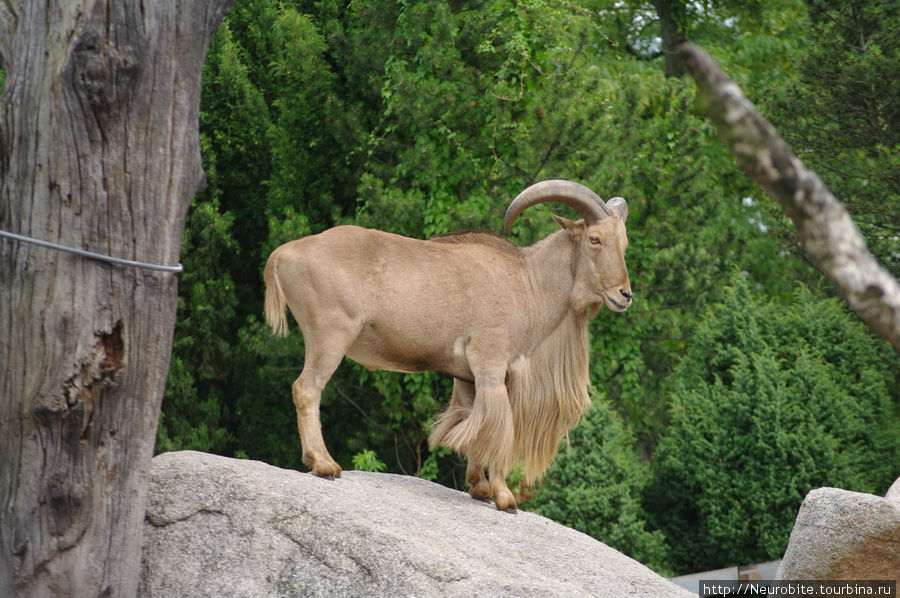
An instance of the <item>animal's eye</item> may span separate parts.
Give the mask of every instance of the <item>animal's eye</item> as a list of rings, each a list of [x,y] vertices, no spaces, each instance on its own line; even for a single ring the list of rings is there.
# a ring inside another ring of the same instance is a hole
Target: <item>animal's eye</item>
[[[602,246],[602,242],[601,241],[598,237],[594,236],[593,236],[589,238],[590,244],[596,246]]]

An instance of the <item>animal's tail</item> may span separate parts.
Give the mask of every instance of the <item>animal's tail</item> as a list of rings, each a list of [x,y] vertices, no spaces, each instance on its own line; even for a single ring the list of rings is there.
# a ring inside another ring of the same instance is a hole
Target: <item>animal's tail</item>
[[[286,303],[277,272],[278,252],[274,251],[269,257],[264,272],[264,278],[266,287],[264,309],[265,320],[271,327],[273,334],[280,336],[288,336],[288,323],[285,311]]]

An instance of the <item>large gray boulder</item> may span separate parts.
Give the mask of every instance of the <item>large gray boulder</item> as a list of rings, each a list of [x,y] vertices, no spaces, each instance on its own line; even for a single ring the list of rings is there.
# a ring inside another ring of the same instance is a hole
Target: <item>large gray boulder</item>
[[[152,460],[139,595],[145,598],[183,596],[199,597],[377,596],[509,596],[688,597],[693,596],[630,558],[588,536],[531,513],[508,514],[459,492],[415,477],[347,471],[335,482],[253,461],[231,459],[186,451],[159,455]]]
[[[777,579],[811,579],[834,580],[897,579],[900,575],[900,479],[897,479],[884,497],[832,488],[821,488],[810,491],[804,500],[796,518],[785,554],[777,574]]]

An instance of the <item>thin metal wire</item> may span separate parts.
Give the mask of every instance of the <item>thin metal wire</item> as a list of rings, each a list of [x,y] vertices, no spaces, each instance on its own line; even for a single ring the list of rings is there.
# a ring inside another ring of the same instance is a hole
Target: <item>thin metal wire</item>
[[[50,242],[36,239],[22,235],[0,230],[0,237],[5,237],[11,239],[73,254],[118,265],[155,270],[173,273],[180,273],[184,270],[183,265],[179,263],[174,266],[159,265],[113,257],[93,252],[65,246]]]

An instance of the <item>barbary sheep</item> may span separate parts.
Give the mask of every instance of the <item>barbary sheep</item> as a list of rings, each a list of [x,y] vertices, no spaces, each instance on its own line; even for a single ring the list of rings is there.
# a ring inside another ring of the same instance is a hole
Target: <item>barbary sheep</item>
[[[431,446],[445,446],[467,457],[467,480],[472,498],[495,501],[497,509],[515,512],[517,504],[505,481],[513,465],[521,460],[528,483],[541,477],[554,456],[560,440],[589,404],[587,321],[604,305],[616,312],[625,311],[633,300],[625,259],[627,203],[619,196],[604,203],[591,189],[570,181],[552,180],[531,185],[509,204],[504,223],[506,233],[522,210],[541,202],[560,202],[576,209],[584,219],[575,221],[552,215],[562,229],[529,247],[520,247],[488,232],[459,232],[422,240],[351,226],[341,226],[282,245],[270,255],[265,268],[265,317],[275,334],[287,335],[286,305],[302,330],[306,350],[303,370],[292,386],[304,462],[316,476],[335,479],[342,472],[324,444],[319,415],[321,392],[345,355],[368,368],[404,372],[441,371],[455,378],[450,404],[437,420],[430,436]]]

